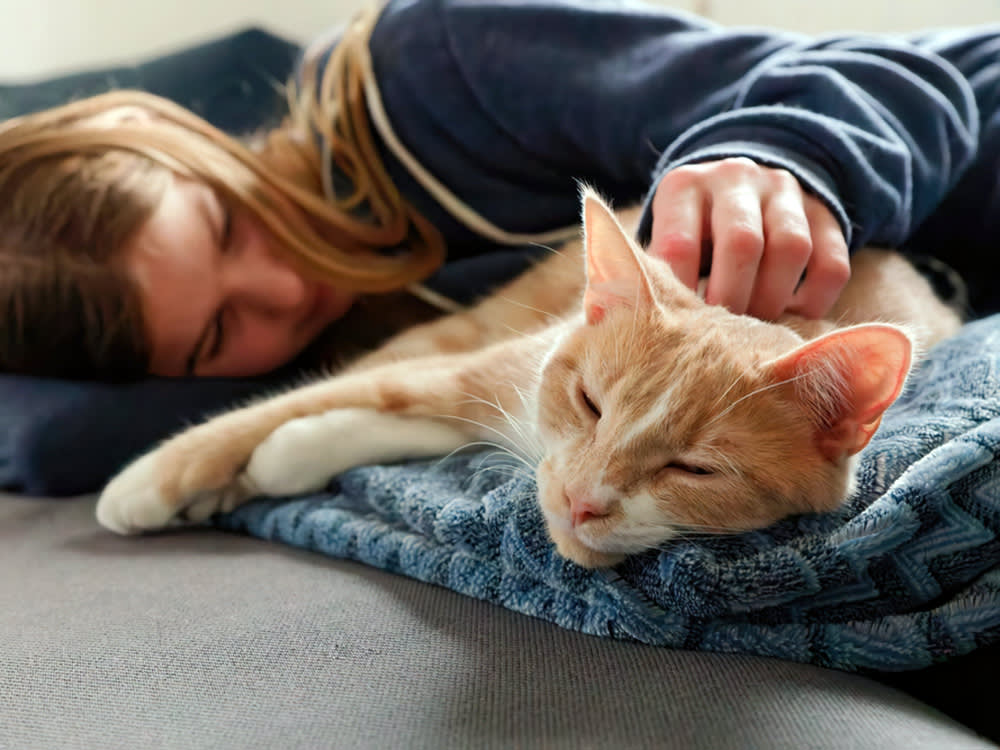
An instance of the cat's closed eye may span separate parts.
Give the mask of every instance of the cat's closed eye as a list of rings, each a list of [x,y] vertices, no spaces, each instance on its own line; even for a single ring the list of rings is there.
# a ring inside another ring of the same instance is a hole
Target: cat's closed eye
[[[590,412],[595,417],[598,419],[602,418],[601,411],[599,407],[590,395],[585,387],[581,384],[578,389],[579,397],[580,401],[586,410]]]
[[[707,476],[714,473],[710,468],[700,465],[678,460],[674,460],[666,464],[663,468],[664,471],[670,471],[679,472],[693,476]]]

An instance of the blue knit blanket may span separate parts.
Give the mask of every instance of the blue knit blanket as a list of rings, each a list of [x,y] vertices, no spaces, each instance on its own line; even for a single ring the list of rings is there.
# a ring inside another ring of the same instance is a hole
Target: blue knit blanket
[[[219,526],[399,573],[587,633],[670,647],[766,655],[850,670],[906,670],[928,666],[1000,639],[1000,405],[1000,316],[967,325],[958,336],[932,350],[862,456],[858,490],[840,512],[789,519],[762,531],[735,536],[681,540],[630,559],[613,570],[587,571],[558,557],[548,542],[530,479],[496,471],[485,454],[456,455],[442,461],[358,468],[335,479],[325,492],[281,500],[258,500],[214,521]]]

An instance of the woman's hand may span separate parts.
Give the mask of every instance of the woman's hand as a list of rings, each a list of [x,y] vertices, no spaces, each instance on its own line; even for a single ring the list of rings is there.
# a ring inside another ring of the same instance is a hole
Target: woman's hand
[[[653,221],[649,253],[665,260],[684,284],[695,289],[702,271],[708,270],[706,302],[771,321],[787,311],[818,319],[827,314],[850,277],[849,253],[838,221],[822,202],[804,191],[795,176],[785,170],[766,167],[746,158],[728,158],[712,162],[684,165],[663,175],[652,202]]]

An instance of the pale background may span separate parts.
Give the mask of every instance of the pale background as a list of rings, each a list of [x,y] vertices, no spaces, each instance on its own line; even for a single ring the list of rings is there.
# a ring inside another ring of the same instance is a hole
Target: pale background
[[[359,0],[0,0],[0,80],[25,79],[97,65],[131,62],[255,23],[294,40],[305,41],[347,17],[365,1]],[[935,26],[1000,22],[1000,0],[753,0],[659,0],[665,4],[691,10],[727,23],[769,25],[809,31],[846,30],[892,31]]]

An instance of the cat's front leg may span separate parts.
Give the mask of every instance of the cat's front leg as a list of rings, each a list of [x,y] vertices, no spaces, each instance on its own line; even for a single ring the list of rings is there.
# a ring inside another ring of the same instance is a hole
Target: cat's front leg
[[[348,469],[363,465],[445,455],[466,445],[470,438],[460,422],[451,424],[425,417],[396,415],[365,408],[344,408],[290,421],[278,428],[255,449],[245,472],[246,481],[263,495],[280,496],[297,494],[322,489],[332,477]]]
[[[219,511],[228,511],[260,492],[245,475],[245,470],[255,449],[273,432],[285,423],[313,414],[322,413],[338,406],[376,403],[378,394],[369,375],[358,378],[344,377],[321,380],[260,402],[222,415],[185,431],[130,464],[105,487],[97,503],[97,519],[103,526],[118,533],[130,534],[159,529],[185,521],[200,521]]]
[[[107,485],[98,502],[97,518],[104,527],[125,534],[160,529],[180,521],[201,521],[216,511],[228,511],[255,494],[283,495],[319,487],[331,476],[358,464],[444,454],[464,444],[470,437],[497,430],[488,423],[523,407],[520,390],[508,384],[518,382],[546,342],[538,336],[496,345],[480,353],[436,357],[398,363],[318,381],[191,428],[129,465]],[[437,418],[451,416],[455,422],[442,422]],[[267,449],[254,454],[267,440]],[[505,385],[495,386],[498,376]]]
[[[331,476],[359,464],[445,454],[468,441],[461,419],[453,426],[419,414],[450,414],[455,412],[454,395],[445,385],[454,374],[449,359],[416,367],[410,363],[388,365],[379,370],[325,380],[221,416],[186,431],[129,465],[106,486],[97,504],[97,518],[104,527],[125,535],[163,528],[184,521],[200,521],[219,511],[229,511],[256,494],[281,495],[319,488]],[[266,441],[267,449],[254,454]]]
[[[113,478],[101,493],[96,510],[98,521],[107,528],[120,534],[131,534],[160,529],[183,522],[202,521],[214,512],[231,510],[258,492],[242,473],[253,451],[274,429],[274,421],[267,418],[266,407],[258,406],[235,411],[189,429],[132,462]]]

